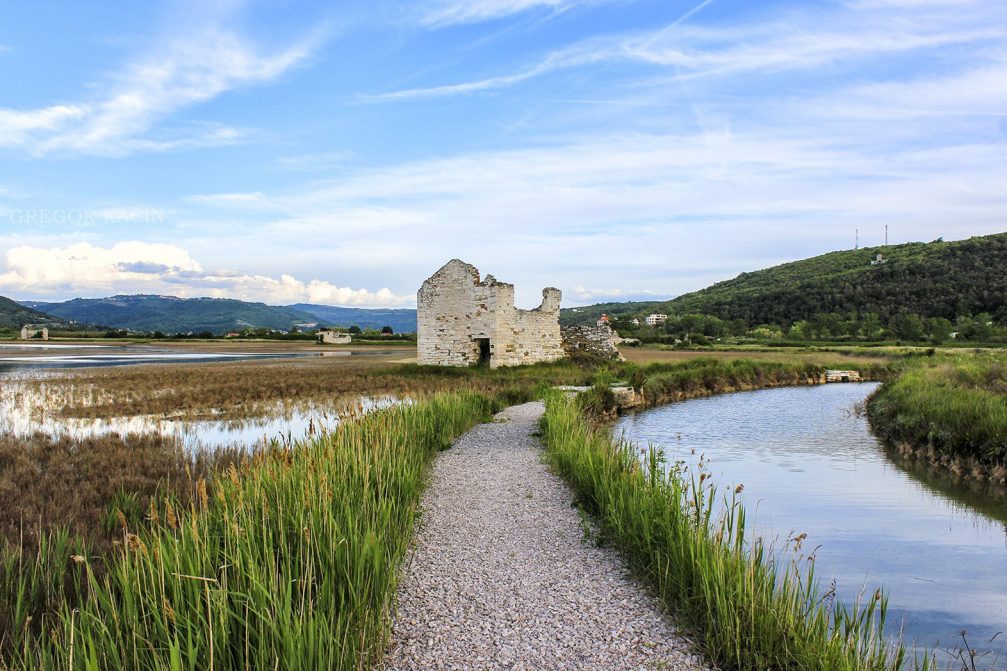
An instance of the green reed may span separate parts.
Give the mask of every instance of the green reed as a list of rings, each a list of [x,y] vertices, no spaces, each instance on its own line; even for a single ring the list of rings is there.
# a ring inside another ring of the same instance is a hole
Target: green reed
[[[800,536],[788,542],[789,553],[775,553],[759,540],[746,537],[746,512],[736,499],[739,489],[718,507],[717,493],[702,474],[690,480],[675,466],[666,469],[661,454],[652,448],[642,466],[637,450],[629,445],[613,446],[607,428],[594,426],[583,414],[577,402],[557,395],[549,397],[543,427],[549,461],[570,483],[584,506],[598,518],[604,538],[624,553],[633,567],[698,636],[707,654],[722,668],[758,671],[766,669],[902,669],[908,662],[904,648],[887,642],[883,635],[887,604],[880,590],[849,609],[819,590],[812,558],[800,558]],[[917,666],[929,669],[930,659],[922,659]]]
[[[292,448],[275,447],[217,477],[210,488],[203,479],[195,480],[188,507],[173,497],[151,502],[144,525],[133,529],[123,516],[117,548],[103,561],[72,545],[64,534],[52,533],[33,556],[17,546],[0,553],[0,598],[47,598],[48,609],[13,608],[12,639],[4,642],[7,669],[111,669],[208,671],[238,669],[357,669],[374,663],[382,654],[399,568],[407,548],[430,461],[459,434],[490,416],[493,404],[485,395],[444,393],[422,403],[400,406],[340,424],[335,430]]]
[[[653,405],[683,399],[749,389],[819,383],[825,372],[825,366],[808,362],[769,362],[743,358],[731,360],[724,360],[704,357],[673,364],[653,364],[640,370],[643,380],[640,385],[647,403]],[[873,363],[858,363],[854,366],[864,379],[884,379],[889,371],[885,365]]]
[[[1003,465],[1007,460],[1007,359],[1001,354],[960,353],[955,355],[913,358],[906,362],[898,378],[879,389],[868,402],[868,414],[874,429],[893,442],[907,443],[915,447],[932,449],[938,456],[974,459],[986,466]]]

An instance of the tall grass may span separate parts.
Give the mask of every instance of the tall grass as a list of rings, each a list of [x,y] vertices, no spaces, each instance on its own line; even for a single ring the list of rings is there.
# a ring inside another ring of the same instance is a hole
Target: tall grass
[[[700,358],[672,364],[654,364],[638,370],[639,377],[635,386],[641,387],[647,405],[653,405],[697,397],[750,389],[803,384],[817,384],[822,380],[826,368],[819,364],[808,362],[773,362],[745,359],[727,360],[711,358]],[[887,374],[887,366],[875,363],[860,363],[855,366],[865,379],[883,379]]]
[[[891,441],[928,449],[939,459],[971,459],[986,467],[998,470],[1000,480],[1004,477],[1003,466],[1007,460],[1007,361],[1003,356],[971,354],[909,359],[898,378],[879,389],[868,401],[868,415],[874,430]]]
[[[880,591],[853,608],[846,608],[818,589],[813,560],[799,560],[797,553],[801,539],[795,539],[790,560],[745,535],[746,512],[731,496],[725,502],[726,513],[715,517],[717,494],[701,474],[698,481],[687,481],[675,467],[666,470],[656,449],[648,454],[649,467],[642,467],[637,452],[630,446],[614,447],[607,430],[594,427],[582,414],[576,401],[551,395],[543,422],[548,458],[572,486],[586,508],[598,517],[605,538],[618,547],[673,611],[698,632],[708,654],[722,668],[761,671],[767,669],[901,669],[907,662],[903,647],[890,645],[882,635],[887,603]],[[928,669],[929,659],[920,664]]]
[[[193,500],[186,508],[170,497],[150,505],[147,522],[135,529],[122,519],[119,547],[98,572],[95,558],[56,532],[33,554],[11,546],[0,554],[0,598],[19,603],[41,598],[49,606],[43,613],[15,606],[7,640],[5,669],[117,669],[191,671],[243,669],[359,669],[379,659],[385,642],[388,612],[415,517],[429,462],[459,434],[489,417],[493,405],[486,395],[445,393],[422,403],[398,407],[342,424],[331,433],[292,449],[274,449],[217,479],[211,488],[202,479],[195,481]],[[64,580],[61,568],[72,567]]]

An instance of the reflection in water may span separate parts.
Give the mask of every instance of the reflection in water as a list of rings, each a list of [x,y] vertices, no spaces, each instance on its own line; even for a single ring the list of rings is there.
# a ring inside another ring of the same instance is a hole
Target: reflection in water
[[[637,444],[661,444],[670,461],[683,460],[690,466],[705,454],[706,468],[723,489],[742,482],[745,486],[742,498],[750,514],[749,527],[763,537],[785,539],[791,531],[808,533],[805,547],[816,548],[816,571],[819,576],[836,578],[839,597],[851,603],[859,593],[881,585],[889,596],[889,632],[896,632],[903,624],[907,641],[923,646],[953,647],[960,643],[959,631],[967,629],[971,646],[1007,657],[1007,545],[1004,538],[1007,515],[1003,499],[989,499],[977,506],[974,492],[947,479],[933,479],[917,464],[911,475],[891,461],[862,416],[851,409],[877,386],[872,383],[762,390],[683,402],[623,417],[615,430]]]
[[[410,350],[399,350],[382,348],[375,350],[345,350],[299,351],[260,353],[236,352],[181,352],[167,348],[148,346],[133,346],[42,344],[9,345],[0,345],[0,374],[39,369],[101,367],[144,364],[215,363],[230,361],[318,357],[358,357],[408,354]],[[62,354],[9,355],[17,350],[64,350]],[[76,350],[87,350],[83,354]],[[103,350],[96,353],[91,350]]]
[[[288,442],[304,437],[310,433],[333,429],[346,412],[365,412],[398,403],[397,399],[391,397],[358,399],[341,405],[277,404],[265,417],[219,420],[187,420],[150,416],[138,416],[92,419],[59,417],[55,412],[63,404],[57,388],[22,383],[26,380],[44,378],[44,373],[37,371],[0,376],[0,431],[22,436],[39,432],[52,436],[69,435],[80,439],[111,434],[152,433],[175,438],[188,449],[218,449],[224,447],[238,447],[250,450],[273,441]],[[101,402],[98,397],[91,402]]]

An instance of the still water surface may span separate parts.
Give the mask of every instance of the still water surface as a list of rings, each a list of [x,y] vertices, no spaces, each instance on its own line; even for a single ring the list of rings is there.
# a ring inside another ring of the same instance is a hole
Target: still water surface
[[[126,346],[59,344],[0,344],[0,373],[16,372],[37,369],[98,367],[149,364],[211,363],[286,358],[383,356],[399,354],[399,350],[383,349],[372,351],[343,350],[318,352],[302,351],[260,353],[244,352],[180,352],[172,349],[147,346]]]
[[[312,433],[334,428],[339,421],[341,411],[347,410],[346,403],[312,404],[308,403],[292,404],[279,402],[260,416],[222,420],[210,419],[190,420],[153,416],[136,416],[93,419],[60,417],[50,391],[26,383],[33,379],[44,379],[64,368],[81,368],[168,363],[211,363],[231,361],[286,358],[386,356],[397,354],[399,350],[347,351],[250,353],[246,352],[186,352],[149,346],[91,345],[48,343],[0,344],[0,431],[26,437],[36,432],[54,436],[66,435],[76,438],[98,437],[109,434],[156,433],[176,440],[190,450],[231,447],[253,449],[273,441],[286,442],[304,437]],[[364,412],[398,403],[398,398],[360,398],[349,403],[355,412]]]
[[[968,489],[917,468],[907,472],[894,463],[854,407],[878,386],[872,383],[785,388],[738,393],[663,406],[621,418],[614,431],[643,447],[650,443],[664,446],[669,461],[682,460],[692,467],[705,454],[706,467],[723,492],[741,482],[745,487],[741,497],[749,514],[749,529],[765,538],[785,541],[790,534],[807,533],[804,549],[816,549],[816,570],[825,590],[834,576],[839,597],[850,604],[862,592],[872,594],[879,585],[889,594],[889,633],[896,632],[902,624],[908,644],[949,649],[961,644],[959,632],[966,629],[970,646],[987,653],[985,667],[997,657],[997,669],[1007,661],[1007,506],[1004,501],[970,493]],[[938,653],[938,662],[947,663],[947,655]]]

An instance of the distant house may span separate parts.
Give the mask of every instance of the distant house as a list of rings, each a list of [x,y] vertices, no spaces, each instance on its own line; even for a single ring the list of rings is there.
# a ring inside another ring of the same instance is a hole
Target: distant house
[[[655,326],[666,322],[669,317],[665,314],[658,314],[654,313],[649,315],[645,319],[645,323],[649,326]]]
[[[28,340],[38,338],[47,341],[49,337],[48,327],[43,327],[40,329],[30,325],[26,325],[21,328],[20,337],[21,340]]]
[[[878,253],[875,258],[870,262],[872,266],[882,265],[887,263],[888,259],[885,259],[881,253]]]
[[[351,344],[352,340],[352,335],[348,333],[329,330],[322,330],[317,332],[318,342],[324,344],[344,345]]]
[[[607,314],[603,313],[600,317],[596,322],[596,326],[605,326],[609,325],[610,319]]]

